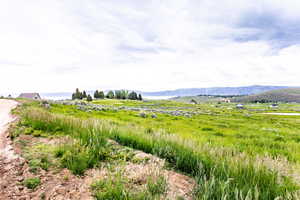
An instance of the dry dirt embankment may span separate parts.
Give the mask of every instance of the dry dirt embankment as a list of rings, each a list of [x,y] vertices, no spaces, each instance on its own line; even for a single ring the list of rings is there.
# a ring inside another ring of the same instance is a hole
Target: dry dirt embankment
[[[166,179],[166,189],[164,196],[170,199],[176,199],[180,196],[188,200],[192,199],[193,189],[195,186],[195,181],[191,178],[168,169],[164,169],[165,161],[154,156],[132,149],[130,151],[132,154],[132,160],[124,162],[118,161],[117,158],[106,165],[104,163],[99,167],[87,170],[82,176],[77,176],[73,174],[67,169],[62,169],[56,161],[52,160],[51,156],[47,155],[50,161],[48,169],[39,168],[32,172],[30,162],[38,158],[39,154],[36,150],[40,147],[54,147],[66,142],[65,137],[51,138],[42,137],[25,134],[21,134],[11,142],[8,131],[13,131],[16,124],[14,122],[15,118],[10,114],[11,110],[17,106],[17,102],[10,100],[0,100],[0,200],[27,200],[31,199],[36,200],[44,199],[48,200],[89,200],[93,199],[91,188],[91,184],[96,181],[104,180],[117,174],[111,169],[111,165],[118,172],[122,172],[122,174],[129,182],[133,188],[146,188],[147,182],[149,177],[162,176]],[[41,181],[35,189],[30,188],[23,183],[32,178],[37,178]],[[129,150],[113,141],[109,141],[116,151],[119,150],[121,155]],[[26,156],[30,151],[31,158]]]

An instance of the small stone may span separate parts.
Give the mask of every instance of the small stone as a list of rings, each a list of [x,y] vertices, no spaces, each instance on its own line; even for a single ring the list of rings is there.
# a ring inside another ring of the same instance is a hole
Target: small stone
[[[24,188],[23,186],[19,186],[18,188],[21,192]]]
[[[18,177],[17,176],[17,181],[22,182],[24,179],[24,177],[20,177],[22,176]]]
[[[157,118],[157,115],[156,114],[152,114],[151,117],[153,118]]]
[[[147,117],[146,113],[143,112],[139,114],[140,117],[145,118]]]

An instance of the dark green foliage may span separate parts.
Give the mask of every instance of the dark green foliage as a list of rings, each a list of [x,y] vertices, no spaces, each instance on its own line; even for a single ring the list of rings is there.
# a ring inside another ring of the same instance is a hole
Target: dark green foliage
[[[84,93],[80,92],[81,91],[77,88],[75,92],[75,93],[72,94],[72,100],[79,99],[83,99],[84,97],[83,98],[83,94]]]
[[[133,91],[129,93],[128,98],[128,99],[133,100],[138,100],[138,96],[136,92]]]
[[[106,98],[110,99],[114,99],[115,95],[113,91],[109,91],[106,95]]]
[[[94,101],[93,100],[90,94],[88,94],[87,99],[88,102]]]
[[[94,93],[94,98],[97,99],[104,99],[105,96],[103,91],[98,91],[97,89]]]
[[[142,101],[143,99],[141,94],[138,95],[138,100]]]
[[[23,185],[30,189],[34,189],[39,185],[40,185],[41,182],[39,178],[29,178],[23,181]]]
[[[82,98],[87,98],[87,94],[86,91],[83,91],[82,96]]]
[[[100,99],[104,99],[105,96],[103,91],[101,91],[97,94],[99,94],[98,98]]]
[[[94,98],[97,99],[99,98],[99,91],[97,89],[94,93]]]
[[[97,89],[94,93],[94,98],[97,99],[104,99],[105,96],[103,91],[98,91]]]
[[[127,99],[128,97],[128,91],[124,90],[116,90],[115,93],[115,98],[118,99]]]

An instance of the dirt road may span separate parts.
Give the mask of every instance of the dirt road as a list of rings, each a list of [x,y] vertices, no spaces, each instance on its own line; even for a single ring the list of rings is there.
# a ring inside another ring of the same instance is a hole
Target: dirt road
[[[0,99],[0,157],[1,157],[6,160],[11,160],[17,158],[17,155],[14,154],[12,147],[8,138],[7,137],[7,130],[9,126],[9,123],[13,121],[15,119],[14,118],[10,113],[12,109],[16,107],[18,103],[16,101],[10,100]]]

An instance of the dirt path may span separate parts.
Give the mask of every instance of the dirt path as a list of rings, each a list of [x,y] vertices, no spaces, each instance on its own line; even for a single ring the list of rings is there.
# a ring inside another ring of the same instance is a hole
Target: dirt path
[[[10,140],[8,139],[7,130],[9,126],[9,123],[13,121],[14,119],[14,117],[10,114],[11,110],[17,106],[19,104],[15,101],[11,100],[0,99],[0,157],[5,160],[8,161],[15,159],[18,157],[13,151]]]

